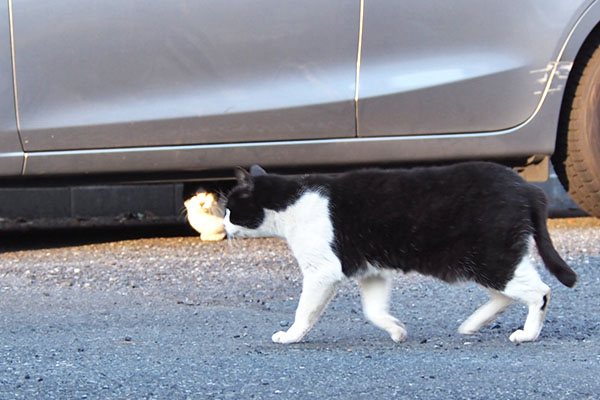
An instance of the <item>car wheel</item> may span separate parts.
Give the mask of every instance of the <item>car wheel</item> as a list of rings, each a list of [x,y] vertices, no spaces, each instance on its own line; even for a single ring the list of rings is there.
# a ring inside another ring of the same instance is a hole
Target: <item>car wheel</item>
[[[576,58],[573,69],[570,74],[560,118],[556,152],[552,160],[559,179],[571,197],[584,211],[596,217],[600,217],[600,35],[597,31],[586,43]]]

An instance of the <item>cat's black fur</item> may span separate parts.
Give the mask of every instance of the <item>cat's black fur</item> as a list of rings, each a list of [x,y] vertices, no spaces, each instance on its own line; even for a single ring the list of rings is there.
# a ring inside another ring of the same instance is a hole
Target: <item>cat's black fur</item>
[[[391,170],[369,169],[346,173],[338,176],[312,175],[296,178],[257,173],[230,193],[227,206],[231,211],[231,222],[256,229],[264,217],[263,209],[282,210],[294,203],[305,191],[318,191],[329,198],[330,215],[334,231],[333,251],[341,261],[343,273],[347,276],[353,276],[365,270],[368,264],[376,267],[415,271],[450,282],[469,280],[493,289],[502,290],[513,275],[516,267],[528,250],[529,238],[533,236],[545,265],[566,286],[573,287],[577,278],[575,272],[564,262],[554,249],[546,227],[547,201],[544,193],[537,187],[526,182],[510,169],[493,163],[481,162],[469,162],[448,166]]]

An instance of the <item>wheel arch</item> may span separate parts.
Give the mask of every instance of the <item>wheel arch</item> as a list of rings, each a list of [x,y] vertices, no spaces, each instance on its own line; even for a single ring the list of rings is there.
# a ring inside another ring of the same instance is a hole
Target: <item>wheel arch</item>
[[[569,35],[559,58],[559,62],[572,64],[562,96],[555,141],[555,150],[552,156],[552,161],[557,174],[566,190],[568,190],[568,183],[565,178],[564,166],[567,150],[567,133],[569,122],[569,117],[574,95],[582,70],[588,60],[586,49],[594,43],[598,43],[600,39],[600,1],[596,1],[588,7]]]

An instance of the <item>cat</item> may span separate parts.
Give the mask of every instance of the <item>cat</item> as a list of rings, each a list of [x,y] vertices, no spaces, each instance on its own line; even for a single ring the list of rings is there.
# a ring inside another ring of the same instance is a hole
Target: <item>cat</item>
[[[200,235],[201,240],[206,241],[216,241],[223,240],[226,236],[223,221],[224,212],[221,205],[218,202],[214,194],[200,190],[191,197],[185,200],[184,204],[186,211],[188,222]]]
[[[540,333],[550,297],[550,289],[540,278],[530,259],[534,241],[545,265],[565,286],[573,287],[578,276],[556,252],[547,229],[547,200],[544,191],[525,181],[509,168],[491,162],[466,162],[447,166],[390,170],[368,169],[349,172],[337,176],[313,175],[290,177],[268,174],[258,166],[251,166],[250,173],[240,168],[235,170],[237,184],[228,195],[224,224],[228,237],[280,236],[286,240],[301,269],[303,276],[302,291],[293,323],[288,330],[275,333],[271,339],[279,344],[299,342],[310,330],[333,297],[338,283],[348,277],[358,279],[364,314],[368,320],[388,333],[395,342],[405,341],[407,334],[405,326],[389,313],[392,271],[417,272],[449,282],[472,281],[489,291],[491,299],[474,312],[458,329],[461,334],[472,334],[493,320],[516,300],[528,305],[528,313],[524,327],[513,332],[508,339],[517,343],[537,340]]]

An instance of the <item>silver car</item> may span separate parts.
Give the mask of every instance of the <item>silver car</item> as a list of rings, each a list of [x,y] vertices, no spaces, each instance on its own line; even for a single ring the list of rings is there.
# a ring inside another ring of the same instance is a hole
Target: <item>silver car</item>
[[[0,174],[4,183],[61,178],[83,180],[101,175],[116,181],[132,176],[152,180],[167,175],[171,180],[188,174],[211,178],[232,166],[259,163],[265,167],[304,170],[331,169],[349,166],[415,164],[472,159],[497,160],[519,168],[530,179],[546,178],[550,154],[560,179],[576,201],[588,212],[600,217],[600,27],[600,4],[594,0],[323,1],[319,0],[290,1],[106,0],[9,0],[0,5]]]

